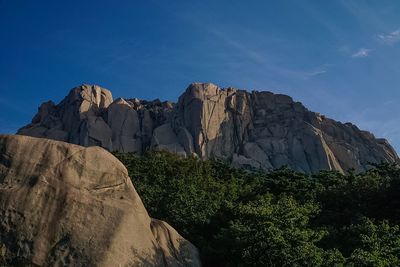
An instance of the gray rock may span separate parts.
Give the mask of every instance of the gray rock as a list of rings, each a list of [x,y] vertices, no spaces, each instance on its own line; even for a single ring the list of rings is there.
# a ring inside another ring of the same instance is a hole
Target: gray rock
[[[182,156],[186,156],[186,154],[185,149],[181,146],[177,137],[175,133],[172,128],[170,123],[166,123],[154,129],[152,142],[151,144],[151,148],[158,150],[166,150],[177,154]]]
[[[179,142],[183,147],[184,148],[187,155],[191,155],[195,154],[194,144],[193,142],[193,138],[192,136],[187,129],[183,127],[179,127],[178,130],[178,140]]]
[[[80,126],[79,133],[80,133],[79,138],[79,143],[85,146],[99,146],[111,150],[112,148],[112,143],[111,139],[112,135],[112,132],[109,126],[105,122],[102,117],[92,116],[88,116],[82,122]]]
[[[244,144],[243,149],[243,153],[245,157],[252,159],[257,162],[265,169],[273,169],[273,167],[271,164],[267,155],[257,144],[258,143],[249,142]]]
[[[141,153],[142,151],[141,139],[139,138],[140,134],[140,123],[138,114],[136,110],[127,102],[121,98],[117,98],[108,108],[107,113],[107,123],[110,127],[112,134],[112,151],[128,152],[132,152]]]
[[[256,169],[260,169],[261,168],[261,164],[258,162],[250,158],[248,158],[242,155],[239,155],[235,153],[232,158],[232,166],[237,167],[248,167]]]
[[[73,89],[61,103],[56,105],[50,101],[43,104],[30,124],[20,129],[17,133],[66,141],[87,146],[98,145],[111,150],[141,153],[150,148],[170,151],[184,156],[193,155],[202,158],[217,158],[230,161],[236,166],[243,165],[266,169],[278,168],[286,165],[293,169],[309,173],[324,169],[344,172],[352,168],[358,171],[366,170],[371,167],[370,163],[391,162],[399,162],[397,154],[385,139],[376,139],[371,133],[360,130],[351,123],[341,123],[310,111],[299,102],[294,102],[291,97],[285,95],[254,91],[248,92],[229,87],[224,90],[211,83],[192,83],[179,98],[178,103],[140,100],[135,98],[112,101],[111,93],[107,90],[97,86],[84,85]]]

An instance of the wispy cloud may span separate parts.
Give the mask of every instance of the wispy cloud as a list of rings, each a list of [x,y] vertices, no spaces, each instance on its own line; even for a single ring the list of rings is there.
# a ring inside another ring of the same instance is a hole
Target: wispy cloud
[[[320,75],[328,72],[326,71],[328,70],[315,70],[317,71],[313,71],[309,73],[306,74],[311,77]]]
[[[367,57],[369,56],[371,51],[372,51],[372,49],[362,48],[360,48],[360,49],[356,51],[356,52],[352,54],[352,58],[362,58]]]
[[[380,34],[377,36],[379,40],[386,44],[392,45],[400,41],[400,28],[396,30],[389,33],[384,34]]]
[[[376,5],[367,5],[362,1],[357,1],[341,0],[337,2],[355,19],[357,24],[358,30],[364,34],[371,34],[371,32],[381,32],[389,26],[386,19],[381,15],[380,8],[377,8]]]
[[[325,74],[329,72],[329,68],[333,65],[331,64],[325,63],[315,68],[308,70],[304,71],[304,79],[308,79],[312,78]]]
[[[275,63],[276,59],[274,56],[261,50],[251,47],[251,44],[246,43],[241,40],[230,36],[221,31],[214,29],[210,31],[210,32],[219,39],[227,46],[235,49],[241,55],[262,67],[263,69],[280,76],[285,79],[292,80],[307,80],[323,74],[327,73],[329,68],[332,65],[327,63],[311,68],[297,69],[288,67]]]

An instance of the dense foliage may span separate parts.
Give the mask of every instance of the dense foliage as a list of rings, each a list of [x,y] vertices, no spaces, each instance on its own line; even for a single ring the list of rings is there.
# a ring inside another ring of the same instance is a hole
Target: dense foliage
[[[384,164],[364,173],[343,175],[332,171],[324,171],[314,175],[307,175],[284,168],[272,172],[250,171],[235,169],[221,162],[215,161],[203,161],[193,158],[183,158],[164,152],[150,152],[141,157],[130,154],[115,154],[127,167],[133,182],[151,216],[168,222],[199,248],[205,266],[400,266],[400,170],[394,165]]]

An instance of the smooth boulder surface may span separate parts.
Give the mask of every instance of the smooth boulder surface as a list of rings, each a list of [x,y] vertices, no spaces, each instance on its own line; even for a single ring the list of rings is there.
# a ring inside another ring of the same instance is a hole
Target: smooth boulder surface
[[[167,223],[150,218],[133,186],[126,169],[112,154],[99,147],[85,147],[52,140],[16,135],[0,135],[0,263],[48,266],[200,266],[197,249],[180,235]]]
[[[326,170],[334,170],[345,172],[351,169],[362,171],[369,169],[372,163],[398,163],[399,159],[395,151],[385,139],[380,139],[350,123],[341,123],[311,111],[288,96],[264,91],[255,91],[249,92],[229,87],[224,89],[210,83],[194,83],[189,86],[176,103],[158,100],[148,101],[136,99],[120,99],[112,101],[111,92],[98,86],[84,85],[74,88],[60,104],[56,105],[50,101],[42,104],[32,123],[20,129],[19,134],[48,138],[65,141],[86,146],[98,145],[112,151],[129,152],[140,154],[149,149],[166,150],[185,156],[194,156],[202,158],[217,158],[231,163],[235,166],[268,170],[287,166],[295,170],[310,173]]]

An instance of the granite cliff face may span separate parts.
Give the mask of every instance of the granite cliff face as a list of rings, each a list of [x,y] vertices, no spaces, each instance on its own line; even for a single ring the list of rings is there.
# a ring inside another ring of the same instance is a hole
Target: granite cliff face
[[[150,218],[132,184],[125,167],[112,155],[102,148],[96,147],[87,148],[58,141],[21,136],[8,136],[0,135],[0,265],[11,266],[72,266],[201,266],[197,250],[194,246],[184,239],[167,223]]]
[[[370,133],[359,129],[351,123],[343,124],[310,111],[299,102],[295,102],[289,96],[264,92],[248,92],[232,88],[222,89],[211,83],[194,83],[189,86],[179,99],[178,103],[119,98],[113,101],[111,92],[98,86],[84,85],[74,88],[64,100],[57,105],[50,101],[42,104],[37,115],[33,118],[32,123],[20,129],[18,134],[61,140],[85,146],[97,145],[112,151],[143,153],[147,149],[168,150],[183,156],[193,155],[203,158],[219,158],[230,162],[236,166],[246,166],[265,169],[273,169],[286,165],[295,170],[310,173],[325,169],[344,172],[351,168],[360,171],[370,168],[370,163],[391,162],[398,162],[398,155],[386,140],[376,138]]]

